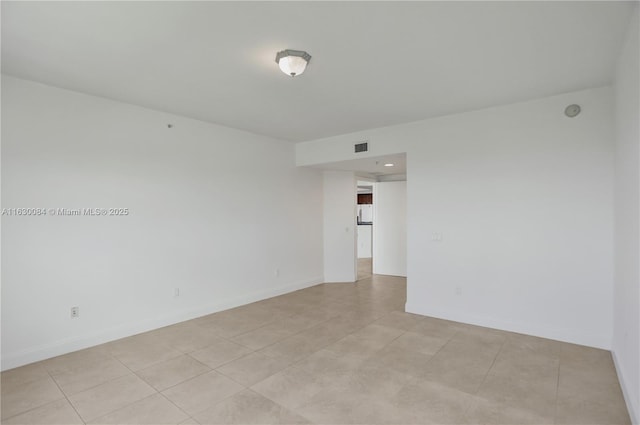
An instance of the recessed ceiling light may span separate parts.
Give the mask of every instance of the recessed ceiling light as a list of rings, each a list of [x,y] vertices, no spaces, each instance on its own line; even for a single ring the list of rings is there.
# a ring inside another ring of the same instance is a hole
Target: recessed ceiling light
[[[311,58],[311,55],[304,51],[302,51],[287,49],[277,53],[276,58],[276,62],[284,73],[293,77],[302,74],[305,70],[307,65]]]
[[[387,167],[391,167],[395,165],[392,163],[385,163],[384,166]]]
[[[581,110],[580,106],[576,104],[572,104],[572,105],[567,106],[565,110],[565,115],[568,117],[572,118],[577,116],[581,111]]]

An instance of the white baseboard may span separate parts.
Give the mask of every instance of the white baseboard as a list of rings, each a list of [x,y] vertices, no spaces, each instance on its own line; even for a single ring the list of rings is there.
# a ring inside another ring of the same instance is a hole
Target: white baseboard
[[[625,375],[623,372],[616,353],[614,350],[611,350],[612,356],[621,388],[630,417],[632,424],[636,425],[640,425],[640,406],[637,405],[632,394],[629,392],[628,385],[625,379]]]
[[[149,331],[206,315],[273,297],[323,283],[323,277],[318,277],[313,279],[294,283],[262,291],[258,291],[199,308],[179,311],[144,321],[100,330],[94,333],[73,337],[10,353],[2,357],[0,369],[3,371],[60,355],[83,349],[126,337]]]
[[[516,322],[490,317],[480,316],[458,311],[450,311],[426,308],[407,302],[405,309],[406,312],[426,316],[448,320],[485,327],[528,335],[603,349],[607,350],[611,350],[612,341],[610,336],[583,332],[579,330],[573,329],[553,327],[546,327],[533,324]]]

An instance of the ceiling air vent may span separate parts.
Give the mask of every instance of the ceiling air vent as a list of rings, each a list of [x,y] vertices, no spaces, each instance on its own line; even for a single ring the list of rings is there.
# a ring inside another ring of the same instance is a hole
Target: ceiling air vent
[[[359,143],[355,144],[355,153],[364,152],[368,151],[368,143],[366,142],[362,142],[364,143]]]

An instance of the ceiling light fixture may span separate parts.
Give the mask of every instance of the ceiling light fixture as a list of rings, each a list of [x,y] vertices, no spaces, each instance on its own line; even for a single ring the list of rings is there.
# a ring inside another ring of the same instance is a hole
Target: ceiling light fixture
[[[304,51],[287,49],[277,53],[276,58],[276,62],[284,73],[293,77],[302,74],[305,70],[311,58],[311,55]]]
[[[392,167],[395,165],[392,163],[385,163],[384,166],[387,167]]]

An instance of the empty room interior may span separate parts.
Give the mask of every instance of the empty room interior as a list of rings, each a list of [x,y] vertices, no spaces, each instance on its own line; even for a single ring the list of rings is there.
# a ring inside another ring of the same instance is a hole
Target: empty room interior
[[[114,2],[2,1],[1,7],[1,424],[640,424],[640,41],[638,1],[211,2],[172,1]]]

